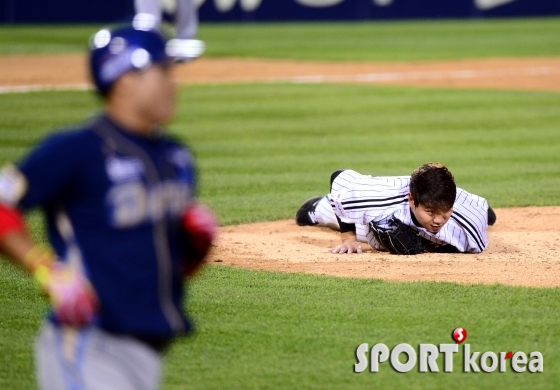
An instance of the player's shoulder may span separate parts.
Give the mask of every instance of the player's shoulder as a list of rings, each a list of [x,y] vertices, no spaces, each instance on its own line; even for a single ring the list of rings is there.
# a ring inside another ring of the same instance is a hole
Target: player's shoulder
[[[166,155],[169,161],[179,168],[186,168],[195,166],[193,154],[189,145],[173,134],[166,133],[161,137],[161,141],[164,145],[166,151]]]
[[[404,191],[408,192],[410,184],[410,176],[370,176],[368,180],[374,184],[379,187],[384,188],[388,191]]]
[[[175,134],[171,133],[166,129],[160,133],[159,137],[159,141],[167,148],[174,148],[172,149],[180,148],[190,152],[190,148],[188,144]]]
[[[353,178],[358,181],[367,181],[378,182],[378,183],[396,187],[408,186],[410,182],[410,176],[376,176],[369,174],[363,174],[354,170],[348,169],[342,171],[341,175],[345,175]]]
[[[63,151],[68,154],[77,153],[75,154],[83,153],[84,150],[96,144],[96,140],[97,138],[93,132],[85,126],[76,126],[60,129],[56,129],[52,131],[40,142],[39,147],[43,149],[54,149]]]
[[[380,197],[385,197],[398,196],[409,191],[410,176],[375,176],[362,174],[352,170],[343,170],[334,181],[345,188],[361,194],[365,196],[364,193],[377,198]]]
[[[162,140],[167,148],[176,149],[184,149],[186,152],[191,153],[191,148],[189,144],[174,134],[166,132],[162,136]]]
[[[461,188],[457,187],[456,196],[454,207],[478,207],[486,209],[488,208],[487,200],[481,196],[471,193]]]
[[[410,176],[381,176],[377,177],[380,181],[397,188],[408,187],[409,187],[410,183]]]

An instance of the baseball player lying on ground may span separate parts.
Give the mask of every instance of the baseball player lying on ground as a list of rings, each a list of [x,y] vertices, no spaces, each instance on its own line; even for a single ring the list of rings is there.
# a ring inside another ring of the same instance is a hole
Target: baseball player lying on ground
[[[374,177],[351,170],[338,170],[331,175],[331,190],[330,194],[309,199],[300,208],[296,214],[296,223],[301,226],[327,226],[341,232],[342,243],[329,251],[333,253],[362,253],[361,242],[369,243],[374,249],[399,254],[412,255],[425,252],[458,253],[480,253],[486,248],[488,241],[486,234],[488,226],[495,224],[496,216],[485,199],[456,187],[453,175],[446,167],[438,163],[428,163],[419,167],[409,176]]]

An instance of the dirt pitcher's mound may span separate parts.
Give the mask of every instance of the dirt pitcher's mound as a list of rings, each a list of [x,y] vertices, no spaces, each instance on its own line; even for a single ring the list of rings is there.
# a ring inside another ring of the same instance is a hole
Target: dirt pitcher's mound
[[[388,280],[411,281],[427,280],[466,283],[497,283],[541,287],[560,286],[560,251],[557,245],[560,241],[560,207],[528,207],[524,208],[496,209],[497,223],[489,229],[488,235],[490,244],[482,254],[425,254],[414,256],[395,256],[368,248],[363,254],[335,255],[327,252],[329,248],[336,246],[339,241],[339,233],[326,228],[297,226],[293,220],[289,220],[222,227],[218,242],[209,258],[209,262],[262,270],[312,273],[347,277],[378,278]]]

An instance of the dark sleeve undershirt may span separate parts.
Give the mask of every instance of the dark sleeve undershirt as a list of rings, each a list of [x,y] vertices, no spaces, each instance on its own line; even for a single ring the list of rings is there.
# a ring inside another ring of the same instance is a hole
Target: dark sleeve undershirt
[[[355,224],[350,224],[342,222],[339,217],[335,215],[339,225],[341,234],[342,233],[349,232],[349,231],[356,232],[356,228]],[[332,192],[332,186],[333,182],[340,173],[341,173],[346,169],[341,169],[336,171],[331,175],[330,181],[331,189]]]
[[[438,253],[461,253],[457,248],[449,244],[447,244],[442,246],[436,247],[433,251],[433,252]]]
[[[348,231],[356,232],[356,225],[343,222],[342,222],[338,216],[336,216],[336,218],[339,224],[341,233],[350,232]]]

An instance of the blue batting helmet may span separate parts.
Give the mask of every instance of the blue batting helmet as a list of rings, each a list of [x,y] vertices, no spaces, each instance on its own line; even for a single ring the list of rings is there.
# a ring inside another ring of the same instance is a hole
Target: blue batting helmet
[[[160,31],[149,27],[135,25],[110,29],[103,29],[97,32],[90,40],[90,71],[94,83],[101,95],[106,95],[114,82],[125,73],[132,70],[143,70],[156,63],[170,63],[171,59],[166,52],[166,39]]]

